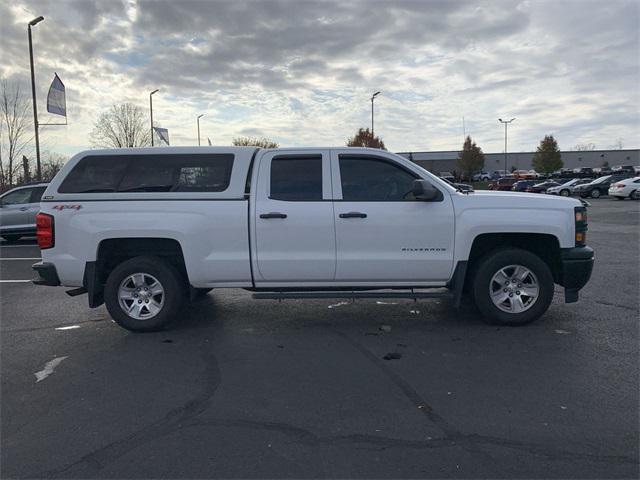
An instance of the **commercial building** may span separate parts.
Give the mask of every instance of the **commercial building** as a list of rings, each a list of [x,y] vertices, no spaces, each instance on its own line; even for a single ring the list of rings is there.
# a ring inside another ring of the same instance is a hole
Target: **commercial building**
[[[618,165],[627,165],[640,166],[640,149],[620,149],[613,150],[565,151],[561,153],[564,168],[595,167],[601,167],[606,164],[611,167]],[[432,152],[399,152],[399,154],[413,161],[433,173],[445,172],[452,172],[457,169],[456,162],[460,151],[436,151]],[[532,158],[536,152],[513,152],[506,155],[507,170],[518,169],[532,170]],[[505,153],[485,153],[485,171],[505,170]]]

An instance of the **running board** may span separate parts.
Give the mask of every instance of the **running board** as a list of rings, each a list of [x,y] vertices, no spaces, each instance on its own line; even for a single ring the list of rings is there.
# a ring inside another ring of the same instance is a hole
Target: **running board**
[[[253,294],[253,299],[268,299],[275,300],[298,299],[331,299],[336,298],[359,299],[370,299],[387,298],[410,299],[454,298],[454,293],[448,289],[444,288],[439,288],[432,291],[383,291],[379,292],[371,291],[316,291],[258,292]]]

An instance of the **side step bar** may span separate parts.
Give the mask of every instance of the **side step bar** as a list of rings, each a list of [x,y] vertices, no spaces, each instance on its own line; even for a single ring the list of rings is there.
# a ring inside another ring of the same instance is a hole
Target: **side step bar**
[[[360,299],[394,298],[405,299],[455,298],[454,292],[447,289],[432,289],[435,291],[383,291],[379,292],[371,291],[316,291],[258,292],[253,294],[253,299],[268,299],[275,300],[298,299],[328,299],[337,298]]]

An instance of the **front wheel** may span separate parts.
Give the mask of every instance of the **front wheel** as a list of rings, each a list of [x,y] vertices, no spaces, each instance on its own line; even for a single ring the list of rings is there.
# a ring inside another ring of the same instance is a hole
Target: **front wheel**
[[[160,330],[177,315],[184,301],[186,294],[185,282],[177,270],[171,265],[158,257],[148,256],[140,256],[127,260],[116,267],[110,274],[106,282],[104,294],[106,306],[112,318],[121,326],[131,331],[139,332]]]
[[[564,189],[560,191],[560,195],[566,197],[568,197],[570,195],[570,191],[566,189]]]
[[[640,200],[640,190],[633,190],[635,191],[631,192],[630,197],[632,200]]]
[[[528,251],[515,248],[494,251],[480,261],[473,279],[473,295],[477,306],[485,318],[496,323],[504,325],[524,325],[537,319],[546,312],[553,298],[554,284],[552,273],[546,263],[536,255]]]
[[[598,199],[601,195],[600,191],[597,189],[593,189],[590,194],[591,198]]]

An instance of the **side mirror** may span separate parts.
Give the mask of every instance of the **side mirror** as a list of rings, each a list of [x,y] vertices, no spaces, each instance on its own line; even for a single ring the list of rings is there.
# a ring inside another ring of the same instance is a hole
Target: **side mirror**
[[[414,180],[413,187],[413,194],[416,199],[426,201],[430,201],[434,200],[438,197],[439,191],[432,184],[425,180],[419,179]]]

